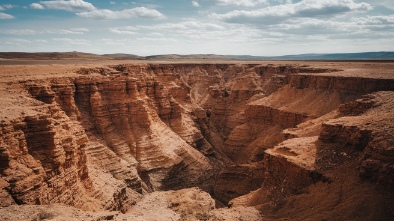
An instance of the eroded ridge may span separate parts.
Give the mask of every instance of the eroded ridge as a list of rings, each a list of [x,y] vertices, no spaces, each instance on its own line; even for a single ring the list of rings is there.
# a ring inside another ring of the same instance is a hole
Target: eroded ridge
[[[346,219],[359,219],[368,213],[370,218],[392,217],[393,161],[393,78],[353,77],[347,74],[346,69],[309,67],[305,65],[241,64],[122,64],[97,67],[78,68],[73,75],[15,82],[10,81],[3,85],[2,103],[8,105],[1,109],[0,166],[1,206],[7,207],[15,204],[48,205],[59,203],[90,211],[108,211],[100,218],[125,219],[140,216],[149,219],[158,218],[145,206],[152,206],[163,213],[163,220],[179,219],[214,220],[235,217],[252,220],[292,218],[299,221],[309,216],[327,220],[337,216]],[[63,217],[63,213],[51,212],[51,217]],[[319,213],[303,208],[315,206]],[[188,195],[188,200],[179,200],[179,195]],[[351,196],[360,197],[361,201],[353,202]],[[226,205],[233,208],[214,209]],[[386,197],[381,197],[382,191],[386,191]],[[318,201],[325,194],[327,199]]]

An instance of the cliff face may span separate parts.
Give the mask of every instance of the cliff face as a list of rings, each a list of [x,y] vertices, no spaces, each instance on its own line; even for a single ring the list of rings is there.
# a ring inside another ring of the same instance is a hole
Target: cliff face
[[[115,210],[127,212],[152,192],[164,190],[177,190],[192,187],[198,187],[212,195],[221,204],[237,206],[255,206],[272,218],[277,218],[289,213],[308,191],[318,192],[317,186],[321,189],[337,188],[340,181],[335,178],[340,168],[347,168],[354,185],[358,186],[357,182],[369,182],[359,189],[380,187],[391,189],[393,184],[392,143],[392,94],[394,82],[390,79],[341,77],[329,74],[340,70],[329,68],[309,68],[305,66],[244,64],[138,64],[132,65],[112,65],[104,67],[79,69],[76,77],[65,77],[19,82],[24,109],[15,109],[15,116],[1,120],[0,153],[0,197],[2,206],[17,204],[46,204],[61,203],[88,210]],[[12,96],[6,104],[13,104]],[[388,92],[372,93],[383,90]]]
[[[2,177],[8,184],[7,191],[18,204],[22,203],[35,204],[65,203],[71,205],[79,207],[84,207],[84,197],[88,197],[94,189],[88,175],[85,148],[88,142],[88,139],[81,126],[75,122],[69,120],[65,114],[57,106],[49,105],[38,109],[37,115],[23,117],[19,119],[15,119],[10,123],[2,123],[1,150],[1,167]],[[94,202],[93,205],[86,205],[95,208]]]
[[[287,139],[273,148],[266,150],[264,153],[262,170],[264,174],[262,185],[258,190],[232,200],[230,204],[237,206],[258,206],[270,216],[277,218],[292,216],[293,219],[300,220],[312,215],[311,211],[305,211],[305,207],[312,207],[318,211],[322,211],[320,218],[333,218],[339,215],[346,219],[363,219],[367,220],[384,219],[394,216],[392,212],[393,181],[391,175],[393,171],[392,151],[391,147],[393,143],[391,138],[393,121],[392,108],[392,91],[373,93],[351,102],[341,105],[328,120],[322,116],[320,130],[316,131],[314,136],[305,136]],[[297,126],[305,129],[311,125],[315,128],[313,120]],[[322,201],[314,201],[320,197],[324,197]],[[354,196],[360,200],[354,201]],[[298,211],[297,215],[291,211]]]
[[[76,79],[76,102],[83,118],[82,124],[88,132],[92,134],[92,138],[104,142],[117,156],[137,169],[148,191],[166,189],[170,186],[182,186],[197,185],[210,177],[212,168],[208,159],[191,146],[196,146],[196,141],[203,139],[201,134],[189,116],[185,116],[185,112],[182,108],[168,92],[161,83],[151,78],[134,78],[120,77],[109,80],[100,78],[92,79]]]
[[[21,117],[2,124],[1,166],[2,178],[2,193],[9,204],[42,204],[63,203],[81,208],[94,210],[107,209],[126,211],[134,202],[140,198],[139,194],[156,190],[177,189],[193,186],[199,186],[209,190],[211,178],[223,164],[221,160],[210,156],[214,153],[211,145],[205,139],[197,127],[193,117],[187,112],[193,107],[184,108],[175,98],[183,100],[182,91],[187,89],[177,77],[180,84],[175,86],[177,93],[169,91],[157,78],[166,78],[165,74],[153,67],[149,68],[142,66],[137,68],[129,67],[115,67],[129,69],[126,76],[121,76],[116,70],[110,69],[87,70],[83,69],[81,73],[99,73],[106,76],[110,70],[111,76],[82,77],[74,79],[69,78],[27,83],[25,87],[28,93],[37,100],[35,114]],[[144,72],[158,71],[157,75]],[[133,73],[134,68],[139,72]],[[104,183],[102,179],[109,179]],[[106,187],[110,181],[110,187]]]
[[[113,182],[110,188],[103,188],[104,184],[94,179],[101,176],[96,174],[94,166],[99,165],[103,167],[107,166],[102,162],[97,162],[107,151],[96,152],[91,149],[98,149],[96,144],[90,140],[80,122],[80,114],[74,102],[74,85],[68,80],[63,80],[55,85],[45,86],[27,85],[32,96],[45,104],[35,103],[34,112],[26,111],[22,117],[13,119],[9,122],[2,123],[1,150],[1,167],[2,177],[7,183],[5,189],[17,204],[45,204],[62,203],[89,210],[111,209],[125,211],[139,197],[137,192],[141,192],[141,183],[136,172],[119,162],[119,157],[110,158],[105,157],[118,177],[110,177],[107,182]],[[128,182],[117,182],[114,178],[120,177]],[[134,188],[127,190],[127,185]],[[93,179],[91,173],[97,176]],[[39,88],[39,93],[34,92]]]
[[[337,91],[345,93],[369,93],[377,91],[381,91],[392,90],[392,86],[394,82],[392,79],[386,79],[364,78],[347,77],[329,76],[317,76],[305,75],[301,74],[292,76],[289,82],[290,85],[299,89],[308,88],[312,88],[317,90],[332,91]]]
[[[392,142],[393,144],[393,119],[392,108],[393,110],[392,97],[393,93],[388,91],[371,94],[341,107],[339,113],[351,115],[331,120],[324,123],[319,138],[322,144],[317,153],[318,158],[317,163],[323,168],[327,161],[333,164],[340,163],[344,158],[356,158],[359,164],[359,176],[364,179],[379,183],[391,190],[394,184],[392,176],[390,175],[393,171],[394,166],[391,157],[393,153]],[[340,155],[337,160],[332,162],[328,156],[327,144],[332,145],[333,149],[336,154]],[[358,107],[357,112],[356,110],[349,112],[350,107]]]

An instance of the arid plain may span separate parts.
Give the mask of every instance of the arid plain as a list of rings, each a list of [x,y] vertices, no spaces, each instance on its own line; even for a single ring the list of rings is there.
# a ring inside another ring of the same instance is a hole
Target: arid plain
[[[394,220],[394,61],[243,61],[213,57],[141,60],[116,59],[97,57],[65,57],[54,59],[37,57],[18,59],[0,59],[0,220]]]

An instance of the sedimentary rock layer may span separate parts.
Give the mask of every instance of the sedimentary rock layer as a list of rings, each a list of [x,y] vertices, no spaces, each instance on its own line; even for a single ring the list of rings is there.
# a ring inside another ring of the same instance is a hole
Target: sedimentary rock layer
[[[362,199],[373,198],[385,211],[385,217],[390,217],[389,207],[377,194],[381,189],[392,190],[393,156],[392,150],[393,108],[392,92],[394,83],[392,79],[340,76],[341,70],[293,65],[223,64],[131,64],[78,69],[73,77],[67,76],[7,83],[6,88],[17,87],[19,94],[0,98],[2,102],[16,108],[0,110],[10,116],[1,120],[0,153],[0,190],[1,207],[16,204],[48,204],[61,203],[87,210],[98,211],[116,210],[129,213],[130,218],[149,213],[145,207],[160,197],[158,210],[166,212],[169,218],[186,219],[213,219],[238,210],[239,218],[261,219],[255,210],[248,207],[243,214],[236,206],[254,206],[271,218],[282,218],[301,202],[311,202],[313,197],[307,197],[308,192],[329,192],[330,188],[341,186],[358,196],[349,186],[354,185],[361,190],[375,189]],[[233,205],[231,210],[213,210],[214,201],[207,193],[215,197],[217,205]],[[338,168],[345,169],[351,180],[346,181]],[[340,201],[333,209],[338,212],[343,206]],[[187,203],[179,200],[181,194],[187,195]],[[350,212],[362,204],[350,204]],[[165,190],[181,190],[177,192],[155,192]],[[327,206],[339,198],[333,196]],[[347,212],[343,218],[353,218]],[[199,186],[200,189],[182,189]]]

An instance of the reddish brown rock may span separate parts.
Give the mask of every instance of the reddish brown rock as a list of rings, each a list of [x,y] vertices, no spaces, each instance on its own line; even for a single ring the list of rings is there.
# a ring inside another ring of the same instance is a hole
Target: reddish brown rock
[[[65,114],[55,106],[50,106],[40,109],[41,114],[26,117],[13,122],[12,125],[2,125],[2,142],[7,145],[3,147],[2,162],[1,170],[3,179],[10,185],[6,187],[17,203],[38,204],[63,203],[81,208],[85,206],[85,199],[93,189],[91,181],[89,178],[86,163],[86,155],[84,149],[88,141],[81,126],[69,120]],[[96,208],[95,205],[86,205],[86,208]]]
[[[257,62],[213,64],[159,63],[95,65],[87,64],[81,69],[61,66],[47,67],[52,73],[38,74],[31,79],[24,74],[36,68],[18,66],[14,79],[2,73],[12,69],[2,65],[0,88],[0,100],[4,107],[0,108],[1,127],[0,146],[0,197],[3,207],[15,204],[45,204],[62,203],[89,210],[114,210],[126,212],[125,217],[118,213],[96,219],[137,217],[141,212],[145,217],[150,210],[143,207],[156,200],[162,205],[155,208],[166,213],[168,218],[231,219],[258,219],[254,209],[241,206],[255,206],[269,220],[341,219],[359,220],[367,210],[370,220],[394,217],[390,211],[392,199],[392,123],[392,81],[390,65],[385,63],[372,63],[365,66],[361,63],[355,63],[349,68],[330,62],[300,64],[291,61],[279,64],[274,62],[261,64]],[[229,201],[233,208],[212,211],[211,205],[213,201],[197,190],[182,190],[172,193],[154,192],[160,190],[175,190],[189,187],[200,187],[225,204]],[[387,68],[377,74],[376,64]],[[179,194],[187,195],[187,202],[179,200]],[[157,200],[155,196],[172,198],[170,200]],[[68,72],[54,74],[54,68]],[[368,77],[358,70],[367,70]],[[380,90],[389,91],[368,94]],[[199,197],[208,199],[202,202]]]

